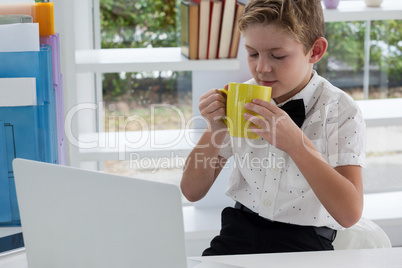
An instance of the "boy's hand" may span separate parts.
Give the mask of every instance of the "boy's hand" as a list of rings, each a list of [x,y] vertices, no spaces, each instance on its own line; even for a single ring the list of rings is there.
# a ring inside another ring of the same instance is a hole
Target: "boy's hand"
[[[268,142],[279,149],[288,153],[289,154],[292,149],[297,148],[300,143],[303,143],[303,133],[286,112],[269,102],[258,99],[254,99],[253,102],[245,104],[245,108],[263,117],[254,116],[248,113],[244,115],[245,119],[253,123],[250,127],[250,130],[266,140]]]
[[[219,129],[227,128],[226,124],[223,122],[222,117],[226,116],[226,95],[221,93],[218,89],[212,89],[208,91],[208,92],[201,96],[199,104],[199,109],[203,117],[204,117],[212,131],[221,130]],[[225,89],[228,89],[228,85],[225,85]]]

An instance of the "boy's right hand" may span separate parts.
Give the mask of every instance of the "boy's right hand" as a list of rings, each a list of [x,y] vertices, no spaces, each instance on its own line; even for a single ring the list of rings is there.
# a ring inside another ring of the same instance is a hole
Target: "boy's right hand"
[[[199,105],[199,109],[201,114],[208,123],[211,130],[214,131],[222,129],[227,128],[226,124],[224,123],[222,119],[226,114],[226,94],[222,94],[218,89],[211,89],[200,97]],[[225,85],[225,89],[228,89],[228,85]]]

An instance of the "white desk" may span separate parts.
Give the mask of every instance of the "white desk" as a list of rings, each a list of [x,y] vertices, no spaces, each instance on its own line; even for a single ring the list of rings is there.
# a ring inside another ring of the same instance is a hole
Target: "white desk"
[[[27,260],[26,257],[25,248],[24,248],[13,251],[10,252],[12,253],[6,253],[0,254],[0,268],[28,268]]]
[[[204,257],[190,258],[196,260],[200,260],[203,262],[197,268],[239,267],[248,268],[264,268],[268,267],[283,268],[295,267],[300,268],[360,268],[392,268],[402,267],[402,248],[390,248],[388,249],[376,249],[354,250],[344,250],[332,251],[314,252],[292,253],[267,254],[249,255],[224,256]]]
[[[316,252],[290,253],[269,254],[247,255],[222,256],[204,257],[193,257],[188,259],[192,260],[201,261],[195,268],[221,268],[225,267],[259,268],[273,267],[278,268],[287,268],[291,267],[306,268],[349,268],[392,268],[402,267],[402,248],[390,248],[388,249],[343,250]],[[28,268],[25,252],[22,251],[8,256],[0,257],[0,268]]]

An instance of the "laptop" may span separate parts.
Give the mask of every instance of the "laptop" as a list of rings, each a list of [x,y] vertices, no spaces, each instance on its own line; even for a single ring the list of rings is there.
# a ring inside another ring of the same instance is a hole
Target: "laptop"
[[[15,159],[13,163],[16,187],[28,264],[30,268],[106,268],[117,267],[155,268],[162,267],[181,268],[197,266],[195,262],[188,263],[186,256],[181,198],[180,191],[176,185],[149,181],[34,161],[19,159]]]

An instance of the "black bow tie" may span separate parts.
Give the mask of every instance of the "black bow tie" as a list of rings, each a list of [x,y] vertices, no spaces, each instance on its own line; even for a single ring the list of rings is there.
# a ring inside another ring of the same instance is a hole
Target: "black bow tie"
[[[297,100],[292,100],[284,104],[283,106],[279,107],[280,108],[286,112],[299,127],[300,129],[305,119],[305,108],[303,99],[295,99]]]

